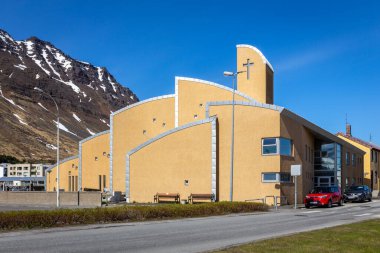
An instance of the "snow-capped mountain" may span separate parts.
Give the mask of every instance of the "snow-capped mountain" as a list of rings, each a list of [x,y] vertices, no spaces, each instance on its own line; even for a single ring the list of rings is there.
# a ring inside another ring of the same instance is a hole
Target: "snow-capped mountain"
[[[59,106],[61,137],[62,156],[66,157],[75,154],[78,149],[78,141],[89,136],[105,130],[109,128],[109,114],[113,111],[138,101],[136,95],[127,88],[118,83],[114,77],[103,67],[96,67],[89,63],[75,60],[50,43],[34,37],[21,41],[16,41],[6,32],[0,28],[0,154],[12,155],[22,159],[54,159],[56,147],[56,109],[54,103],[47,95],[42,95],[33,88],[37,87],[51,95],[56,101]]]

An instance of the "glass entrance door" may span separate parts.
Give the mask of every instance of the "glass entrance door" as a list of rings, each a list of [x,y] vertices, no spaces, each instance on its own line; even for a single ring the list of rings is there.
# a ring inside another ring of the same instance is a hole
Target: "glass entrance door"
[[[318,186],[331,186],[331,177],[318,177],[317,180],[318,178],[317,183],[318,181]]]

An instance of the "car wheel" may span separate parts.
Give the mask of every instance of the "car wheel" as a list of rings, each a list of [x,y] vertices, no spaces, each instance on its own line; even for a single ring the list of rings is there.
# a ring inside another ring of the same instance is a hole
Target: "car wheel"
[[[327,205],[327,208],[331,208],[332,206],[332,200],[330,199]]]
[[[344,203],[343,199],[340,199],[339,203],[338,201],[338,206],[343,206],[343,201]]]
[[[310,205],[305,205],[305,208],[309,209],[310,207]]]
[[[371,202],[372,200],[371,196],[369,199],[368,197],[368,202]]]

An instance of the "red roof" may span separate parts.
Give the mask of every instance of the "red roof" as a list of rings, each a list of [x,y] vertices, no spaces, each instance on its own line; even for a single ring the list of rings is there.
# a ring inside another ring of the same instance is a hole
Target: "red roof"
[[[357,143],[367,147],[370,148],[375,149],[380,151],[380,147],[371,143],[349,135],[348,135],[340,132],[336,134],[338,135],[339,137],[339,135],[351,140]]]

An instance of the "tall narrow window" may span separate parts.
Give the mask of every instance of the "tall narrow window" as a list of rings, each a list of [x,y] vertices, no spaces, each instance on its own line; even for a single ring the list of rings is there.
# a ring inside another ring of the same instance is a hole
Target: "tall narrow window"
[[[102,189],[102,183],[101,185],[102,181],[102,176],[101,175],[97,176],[99,177],[99,191],[103,190]]]
[[[346,154],[346,165],[350,165],[350,154],[348,151]]]
[[[71,186],[70,191],[75,191],[76,190],[75,183],[75,176],[71,176]]]
[[[75,181],[74,188],[75,186],[74,191],[78,191],[78,176],[75,176]]]
[[[71,176],[68,176],[68,191],[71,191],[72,184],[71,180]]]
[[[107,187],[106,184],[106,175],[103,175],[103,189]]]

